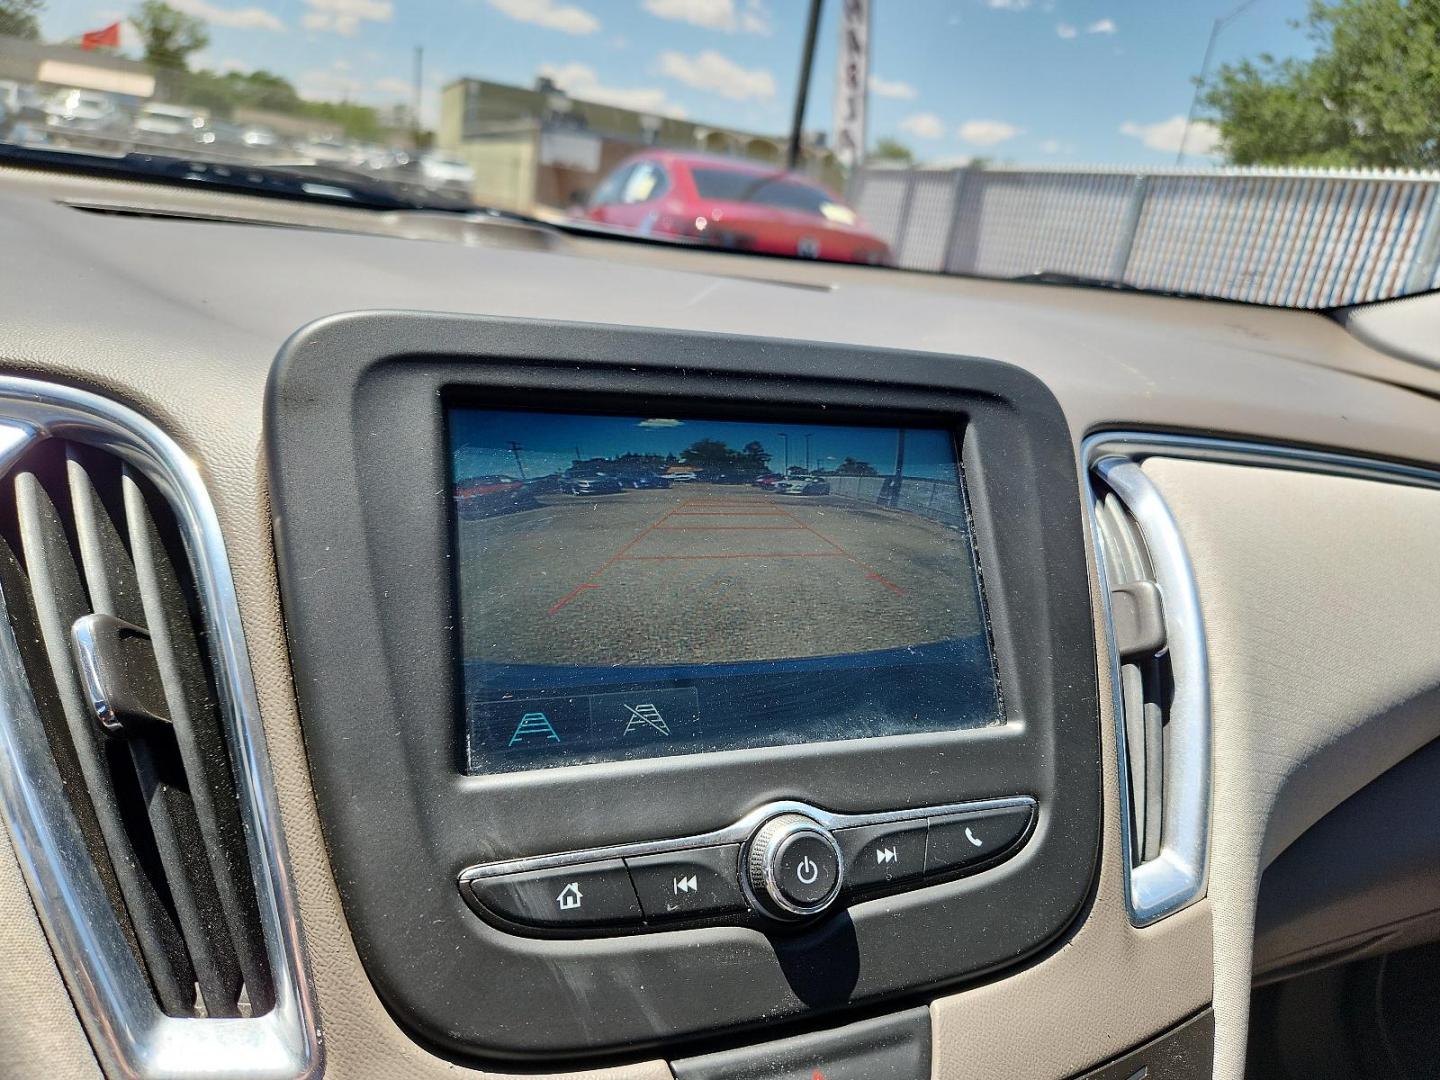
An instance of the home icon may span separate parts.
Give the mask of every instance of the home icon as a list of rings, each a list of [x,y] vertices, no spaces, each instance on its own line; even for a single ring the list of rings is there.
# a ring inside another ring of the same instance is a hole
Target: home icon
[[[556,898],[561,910],[573,910],[582,907],[583,895],[577,882],[569,882]]]

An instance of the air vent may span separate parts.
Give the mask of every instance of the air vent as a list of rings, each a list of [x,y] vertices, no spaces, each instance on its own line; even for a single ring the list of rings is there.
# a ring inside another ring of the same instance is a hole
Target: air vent
[[[92,395],[0,378],[0,435],[0,637],[0,793],[36,904],[98,1055],[115,1074],[140,1077],[285,1078],[308,1076],[318,1065],[317,1043],[300,968],[300,953],[247,670],[243,668],[228,573],[213,561],[219,550],[213,517],[188,461],[148,422]]]
[[[80,782],[67,785],[77,819],[89,824],[90,854],[102,871],[162,1010],[170,1016],[239,1016],[271,1008],[273,994],[229,761],[193,582],[169,508],[136,472],[109,454],[53,438],[37,444],[14,468],[0,494],[0,584],[57,762]]]
[[[1177,524],[1159,492],[1138,463],[1120,440],[1088,442],[1094,529],[1109,618],[1122,771],[1129,908],[1136,925],[1149,924],[1198,900],[1205,892],[1211,761],[1208,667],[1196,585]]]

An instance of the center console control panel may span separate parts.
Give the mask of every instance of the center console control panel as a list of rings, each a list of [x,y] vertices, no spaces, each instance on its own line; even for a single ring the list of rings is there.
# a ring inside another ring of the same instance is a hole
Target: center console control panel
[[[887,813],[833,814],[796,801],[764,805],[729,828],[696,836],[474,866],[459,875],[461,894],[481,916],[510,931],[542,935],[583,936],[674,929],[691,924],[750,923],[797,924],[853,902],[945,881],[992,867],[1014,855],[1031,833],[1037,811],[1034,798],[1021,796]]]
[[[799,1039],[778,1077],[923,1075],[923,1040],[896,1034],[897,1067],[874,1057],[869,1034],[849,1048],[805,1042],[1039,960],[1082,917],[1093,894],[1101,832],[1101,756],[1094,620],[1074,434],[1052,393],[1029,372],[981,358],[659,330],[396,312],[334,315],[297,332],[275,363],[267,399],[266,454],[285,622],[321,825],[359,957],[390,1014],[423,1045],[494,1072],[569,1072],[630,1061],[675,1060],[677,1076],[763,1075],[727,1055],[760,1043]]]

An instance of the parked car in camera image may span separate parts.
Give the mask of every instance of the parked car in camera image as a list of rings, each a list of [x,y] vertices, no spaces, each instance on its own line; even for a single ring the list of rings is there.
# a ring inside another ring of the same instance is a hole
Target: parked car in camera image
[[[704,154],[653,150],[630,157],[597,186],[581,216],[588,220],[656,236],[672,237],[726,249],[802,258],[884,265],[891,261],[889,249],[842,199],[811,179],[761,163]]]
[[[621,493],[624,489],[619,479],[613,476],[602,474],[580,476],[570,475],[562,477],[560,488],[562,492],[576,496],[589,496]]]
[[[798,476],[778,481],[774,486],[774,491],[779,494],[801,496],[809,496],[828,495],[832,490],[827,480],[811,476]]]
[[[671,487],[671,478],[659,475],[648,474],[630,474],[619,476],[618,480],[622,487],[634,489],[667,489]]]
[[[533,486],[512,476],[501,474],[474,476],[455,484],[453,492],[457,515],[463,519],[491,516],[526,508],[535,504]]]
[[[778,482],[784,479],[783,474],[777,473],[765,473],[756,477],[753,482],[753,486],[768,490],[773,490]]]

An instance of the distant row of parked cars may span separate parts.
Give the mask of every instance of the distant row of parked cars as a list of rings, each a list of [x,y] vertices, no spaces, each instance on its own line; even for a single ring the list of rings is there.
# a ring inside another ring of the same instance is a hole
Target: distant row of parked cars
[[[118,149],[196,154],[263,164],[296,164],[325,165],[368,173],[379,179],[417,183],[426,188],[469,197],[474,179],[472,166],[435,154],[358,143],[339,137],[286,138],[265,125],[230,123],[194,106],[155,101],[134,105],[133,100],[102,92],[70,88],[46,93],[34,86],[0,79],[0,140],[33,145],[114,143]]]
[[[777,494],[795,496],[817,496],[831,494],[830,482],[817,476],[767,473],[759,476],[719,470],[700,470],[669,473],[577,473],[573,471],[526,480],[503,474],[477,476],[457,483],[453,492],[460,518],[488,517],[538,506],[537,495],[559,493],[579,497],[619,494],[627,490],[667,490],[674,485],[700,482],[734,484],[746,483]]]

